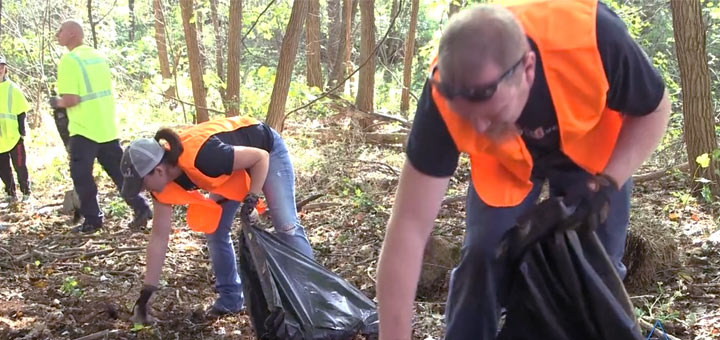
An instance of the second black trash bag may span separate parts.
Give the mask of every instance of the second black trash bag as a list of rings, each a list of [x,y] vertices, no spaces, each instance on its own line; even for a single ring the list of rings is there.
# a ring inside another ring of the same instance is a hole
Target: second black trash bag
[[[298,252],[270,233],[253,225],[244,224],[239,239],[239,270],[243,283],[245,299],[253,326],[259,339],[308,340],[349,340],[361,333],[371,340],[377,338],[378,328],[378,320],[375,304],[359,290],[341,278],[306,256]]]
[[[559,198],[551,198],[541,203],[529,214],[519,219],[518,224],[506,234],[500,244],[497,254],[499,260],[511,266],[512,274],[500,296],[507,308],[506,321],[497,339],[612,340],[618,339],[641,340],[642,336],[634,315],[631,303],[623,285],[594,230],[598,223],[598,217],[572,213],[572,209],[567,208]]]

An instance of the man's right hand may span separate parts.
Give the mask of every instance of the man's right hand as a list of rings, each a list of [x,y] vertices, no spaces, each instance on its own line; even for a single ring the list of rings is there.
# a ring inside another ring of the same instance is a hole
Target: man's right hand
[[[144,285],[140,293],[140,296],[135,303],[133,307],[133,315],[130,320],[135,324],[148,325],[152,323],[152,318],[148,315],[149,307],[149,301],[155,291],[157,291],[157,287],[150,285]]]

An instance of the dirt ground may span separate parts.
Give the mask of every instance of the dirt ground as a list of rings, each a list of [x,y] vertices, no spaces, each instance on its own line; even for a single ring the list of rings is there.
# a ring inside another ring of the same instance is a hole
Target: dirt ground
[[[106,213],[105,228],[94,235],[77,235],[70,232],[72,217],[60,212],[64,192],[72,187],[65,163],[61,159],[35,169],[34,189],[33,198],[23,202],[0,205],[0,339],[255,339],[246,313],[207,320],[203,312],[214,301],[213,278],[204,237],[185,228],[180,209],[176,210],[175,227],[164,268],[160,289],[154,298],[152,314],[158,321],[153,327],[135,327],[128,321],[131,309],[141,287],[148,232],[132,232],[126,226],[133,214],[119,198],[112,183],[97,169],[101,205]],[[346,132],[327,140],[310,129],[297,126],[288,126],[284,134],[294,160],[298,201],[317,195],[323,195],[304,206],[300,216],[318,261],[356,286],[373,299],[377,261],[400,170],[404,159],[402,145],[379,145],[366,143],[361,135]],[[661,179],[640,183],[635,187],[631,228],[644,236],[656,231],[669,235],[677,255],[674,263],[655,263],[646,282],[629,290],[638,315],[650,324],[659,319],[669,332],[681,339],[720,339],[720,257],[717,248],[720,236],[708,205],[702,205],[687,195],[682,176],[670,175]],[[415,339],[441,339],[443,332],[444,293],[416,302]],[[458,243],[462,241],[464,209],[461,199],[443,206],[434,232]],[[466,191],[467,169],[463,166],[454,177],[447,197],[460,197]],[[652,257],[662,247],[650,246],[644,256]],[[29,150],[27,155],[43,154],[44,150]]]

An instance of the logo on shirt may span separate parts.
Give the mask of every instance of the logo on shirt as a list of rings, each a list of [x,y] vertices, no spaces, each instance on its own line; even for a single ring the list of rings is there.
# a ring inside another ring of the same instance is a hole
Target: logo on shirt
[[[521,136],[526,136],[533,139],[539,140],[544,138],[545,136],[558,130],[558,126],[556,125],[550,127],[540,127],[533,129],[521,128],[520,131]]]

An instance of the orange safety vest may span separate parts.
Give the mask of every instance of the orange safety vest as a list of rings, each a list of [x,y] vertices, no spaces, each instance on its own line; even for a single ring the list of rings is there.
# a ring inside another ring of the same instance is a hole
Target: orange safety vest
[[[607,164],[614,148],[622,123],[622,118],[618,112],[608,109],[606,105],[606,96],[609,86],[597,45],[596,36],[597,0],[534,0],[507,7],[517,18],[527,34],[536,44],[543,61],[543,68],[558,121],[561,150],[580,167],[592,174],[601,172]],[[530,178],[533,161],[520,135],[500,143],[494,143],[484,136],[475,132],[468,120],[461,117],[450,109],[446,100],[433,87],[432,97],[459,151],[469,153],[474,187],[479,197],[489,206],[506,207],[519,205],[533,187]],[[437,57],[430,69],[437,63]],[[436,81],[440,75],[436,72]]]
[[[193,183],[199,188],[231,200],[242,201],[249,190],[250,184],[250,179],[246,171],[235,171],[230,175],[222,175],[218,177],[208,177],[195,167],[195,159],[200,149],[209,138],[216,134],[236,130],[243,127],[259,124],[257,120],[245,117],[233,117],[213,120],[189,127],[179,132],[181,143],[184,149],[178,160],[178,165]],[[187,224],[192,230],[209,234],[214,232],[218,226],[222,212],[222,207],[217,203],[196,190],[187,191],[175,182],[169,182],[161,192],[152,192],[155,199],[164,204],[188,205],[186,217]],[[263,202],[258,202],[258,212],[262,213],[265,207]]]

